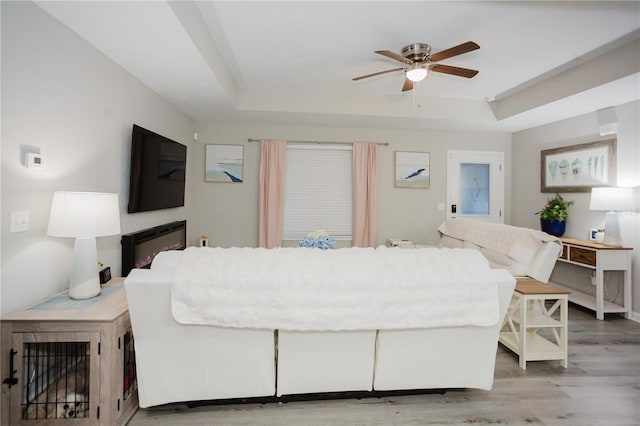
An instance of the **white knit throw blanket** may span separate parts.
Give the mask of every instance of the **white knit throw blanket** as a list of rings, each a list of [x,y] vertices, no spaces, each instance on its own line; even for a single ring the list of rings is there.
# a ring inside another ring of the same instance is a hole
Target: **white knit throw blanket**
[[[439,233],[470,242],[508,256],[518,261],[527,263],[531,261],[534,254],[542,242],[556,242],[562,244],[558,238],[537,230],[501,224],[485,222],[467,219],[458,218],[446,220],[438,228]]]
[[[495,324],[499,318],[497,283],[485,258],[476,250],[424,248],[419,249],[353,248],[330,250],[299,248],[264,249],[260,248],[207,248],[192,247],[185,250],[175,271],[171,290],[173,315],[178,322],[188,324],[203,324],[239,328],[294,330],[356,330],[401,329]]]

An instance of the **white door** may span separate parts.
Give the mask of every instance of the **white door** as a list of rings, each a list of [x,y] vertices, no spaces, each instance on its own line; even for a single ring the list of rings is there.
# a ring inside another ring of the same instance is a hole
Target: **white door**
[[[447,173],[448,177],[447,186],[447,218],[461,217],[498,223],[504,223],[504,152],[466,151],[448,151]]]

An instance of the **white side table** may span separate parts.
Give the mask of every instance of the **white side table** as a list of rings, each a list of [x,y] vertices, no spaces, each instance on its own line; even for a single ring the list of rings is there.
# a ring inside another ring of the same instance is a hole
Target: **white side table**
[[[631,253],[633,249],[629,247],[615,247],[588,241],[562,237],[563,251],[558,261],[590,269],[595,272],[596,297],[573,289],[569,301],[596,311],[596,319],[603,320],[605,313],[623,313],[626,319],[630,319],[632,311],[631,300]],[[604,300],[604,271],[622,271],[624,275],[623,289],[624,297],[622,305]],[[558,283],[552,283],[560,287],[567,288]]]
[[[529,278],[518,278],[514,294],[500,333],[499,342],[511,350],[519,356],[519,366],[525,370],[527,361],[549,360],[560,360],[563,367],[567,368],[568,338],[568,297],[569,291]],[[546,337],[540,333],[546,329]],[[549,308],[547,301],[553,302]]]

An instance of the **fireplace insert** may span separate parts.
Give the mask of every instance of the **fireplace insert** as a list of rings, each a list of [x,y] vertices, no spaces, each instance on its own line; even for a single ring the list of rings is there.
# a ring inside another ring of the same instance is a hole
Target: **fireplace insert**
[[[122,248],[122,276],[126,277],[132,268],[149,268],[153,259],[157,253],[169,250],[183,250],[186,246],[186,220],[169,223],[146,229],[132,233],[123,235],[121,240]]]

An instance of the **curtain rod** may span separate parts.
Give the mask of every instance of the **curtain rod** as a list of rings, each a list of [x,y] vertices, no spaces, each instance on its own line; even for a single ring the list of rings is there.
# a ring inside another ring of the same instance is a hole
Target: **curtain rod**
[[[295,141],[291,140],[293,141],[286,141],[289,143],[306,143],[325,144],[346,145],[351,145],[355,142],[344,142],[322,141]],[[249,137],[248,142],[260,142],[260,139],[256,139],[250,138]],[[376,145],[384,146],[388,146],[391,145],[387,142],[388,143],[376,143]]]

